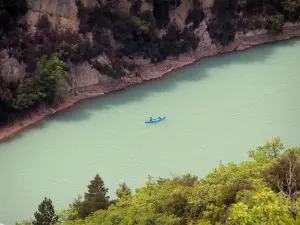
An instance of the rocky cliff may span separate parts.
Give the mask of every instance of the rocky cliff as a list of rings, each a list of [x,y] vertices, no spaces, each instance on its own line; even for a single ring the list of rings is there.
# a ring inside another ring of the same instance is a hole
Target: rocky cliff
[[[133,60],[138,66],[134,72],[126,76],[119,79],[113,79],[101,73],[92,67],[89,62],[83,62],[77,65],[69,64],[70,71],[66,84],[70,92],[65,96],[65,101],[54,108],[41,108],[35,113],[23,119],[21,123],[17,122],[0,130],[0,141],[10,136],[50,114],[68,107],[82,99],[101,95],[108,92],[124,88],[130,85],[141,83],[145,81],[158,78],[169,72],[178,68],[192,63],[204,57],[216,55],[226,52],[243,50],[263,43],[287,39],[300,36],[300,24],[285,23],[283,32],[276,35],[268,33],[266,30],[256,30],[242,34],[243,33],[237,33],[233,42],[228,45],[223,46],[212,41],[207,29],[207,22],[210,18],[210,12],[213,2],[210,0],[203,0],[202,5],[204,9],[206,16],[195,31],[200,40],[196,49],[187,53],[174,57],[167,57],[167,59],[154,65],[148,60],[135,57]],[[28,0],[29,7],[30,9],[26,16],[30,24],[34,26],[41,15],[47,14],[50,20],[54,26],[69,26],[76,30],[78,29],[77,8],[74,0]],[[176,22],[177,26],[182,29],[186,26],[185,21],[187,15],[193,4],[190,0],[182,0],[180,6],[169,12],[170,21]],[[5,73],[9,73],[11,77],[17,76],[25,67],[13,58],[7,58],[4,64],[4,69]],[[84,0],[83,4],[90,7],[98,3],[93,0]],[[130,8],[130,2],[125,0],[117,7]],[[141,10],[152,9],[152,5],[145,2],[142,5]],[[105,60],[105,55],[97,57],[97,60]]]

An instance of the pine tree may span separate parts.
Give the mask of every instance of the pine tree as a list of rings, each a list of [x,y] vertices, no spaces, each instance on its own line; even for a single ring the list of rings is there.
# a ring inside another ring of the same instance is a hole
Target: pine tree
[[[73,208],[77,211],[77,215],[75,216],[71,216],[69,219],[73,220],[79,218],[84,218],[88,216],[92,213],[98,210],[104,210],[108,208],[110,204],[109,200],[109,196],[105,196],[107,195],[108,189],[104,187],[104,182],[101,177],[97,174],[94,178],[95,179],[91,180],[89,185],[88,186],[88,192],[86,193],[85,194],[83,202],[80,195],[70,206],[72,208]]]
[[[58,223],[58,216],[56,216],[53,204],[52,203],[51,199],[48,199],[46,197],[38,207],[38,211],[34,213],[35,221],[32,223],[35,225],[48,225],[55,224],[57,221]]]
[[[109,205],[109,197],[107,196],[106,195],[108,191],[108,189],[104,187],[104,182],[98,173],[94,178],[95,179],[91,180],[89,185],[88,186],[88,193],[85,193],[85,200],[91,207],[92,212],[102,209],[107,209]]]

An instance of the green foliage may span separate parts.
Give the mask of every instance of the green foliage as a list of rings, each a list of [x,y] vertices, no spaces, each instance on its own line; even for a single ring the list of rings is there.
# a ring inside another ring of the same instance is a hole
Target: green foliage
[[[33,221],[33,225],[48,225],[55,224],[57,221],[58,223],[58,216],[55,214],[54,207],[53,207],[51,199],[48,199],[46,197],[38,207],[38,211],[34,213],[35,220]]]
[[[278,14],[273,16],[268,16],[266,20],[265,26],[267,30],[275,33],[279,33],[282,32],[283,27],[284,23],[284,19],[283,15]]]
[[[236,22],[235,22],[238,6],[238,2],[235,0],[217,0],[213,2],[212,12],[213,12],[215,16],[211,18],[208,24],[208,31],[212,38],[217,41],[223,45],[226,45],[230,43],[235,40],[236,26]]]
[[[294,224],[295,221],[291,218],[288,208],[288,203],[287,199],[283,198],[279,195],[277,195],[268,188],[264,188],[251,194],[250,198],[247,201],[234,204],[229,211],[228,219],[226,224],[239,225],[271,224]]]
[[[229,16],[223,16],[225,17],[217,18],[210,22],[209,28],[208,26],[208,30],[212,38],[216,40],[223,45],[226,45],[232,42],[235,38],[236,26],[233,19]]]
[[[121,183],[123,184],[120,184],[118,189],[116,191],[116,195],[118,198],[119,199],[129,197],[131,194],[131,190],[125,183]]]
[[[250,150],[249,153],[249,158],[251,158],[258,162],[259,163],[265,163],[277,158],[282,154],[285,149],[285,148],[280,138],[281,137],[274,137],[271,141],[267,141],[263,146],[259,146],[254,150]]]
[[[53,102],[54,99],[60,95],[61,91],[61,83],[64,77],[65,78],[68,74],[64,68],[64,62],[58,59],[60,58],[53,56],[49,58],[48,56],[44,56],[40,58],[37,74],[38,78],[37,82],[36,91],[38,98],[47,102]]]
[[[70,206],[73,212],[76,211],[76,213],[74,213],[69,217],[72,219],[80,218],[84,218],[96,211],[102,209],[107,209],[109,205],[109,198],[107,194],[108,189],[104,187],[104,182],[101,177],[97,174],[94,178],[95,179],[91,180],[89,185],[88,186],[88,191],[89,192],[85,193],[84,200],[82,201],[80,196],[76,199],[74,203]]]
[[[139,224],[144,225],[159,225],[163,224],[170,225],[208,225],[212,224],[247,225],[263,224],[268,225],[279,224],[296,225],[300,223],[300,197],[299,193],[300,167],[300,148],[287,149],[283,155],[284,145],[277,136],[263,146],[259,146],[256,150],[252,150],[250,155],[258,161],[247,161],[240,164],[230,163],[219,167],[202,179],[198,180],[196,176],[189,174],[166,179],[160,178],[156,181],[150,175],[145,185],[133,193],[124,182],[116,192],[118,199],[108,207],[108,200],[105,196],[107,191],[101,178],[97,175],[89,186],[89,192],[85,194],[84,202],[78,199],[69,210],[60,213],[60,221],[57,225],[117,225]],[[91,210],[95,201],[106,207],[97,207],[101,210]],[[83,208],[87,211],[84,219],[78,215]],[[261,155],[265,156],[268,160],[261,160]],[[95,196],[101,196],[98,200]]]

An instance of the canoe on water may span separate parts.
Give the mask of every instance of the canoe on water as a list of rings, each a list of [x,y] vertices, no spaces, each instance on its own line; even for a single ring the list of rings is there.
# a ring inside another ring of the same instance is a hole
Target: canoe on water
[[[159,122],[165,119],[167,117],[165,116],[159,116],[161,117],[153,118],[152,121],[148,120],[145,121],[145,123],[154,123]]]

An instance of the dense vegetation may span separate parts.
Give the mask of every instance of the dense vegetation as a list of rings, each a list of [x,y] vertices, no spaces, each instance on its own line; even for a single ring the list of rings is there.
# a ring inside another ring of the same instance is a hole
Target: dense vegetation
[[[104,183],[99,174],[91,181],[88,187],[88,193],[85,193],[84,200],[78,199],[70,205],[70,209],[59,212],[56,216],[52,211],[53,205],[49,206],[49,212],[44,211],[45,199],[39,207],[39,213],[34,214],[36,219],[33,223],[44,216],[46,222],[40,224],[47,225],[51,224],[82,225],[96,225],[100,224],[109,225],[125,224],[158,225],[198,225],[221,224],[239,225],[276,224],[300,224],[300,148],[288,148],[283,145],[280,138],[276,137],[262,146],[248,152],[251,160],[240,164],[230,163],[226,165],[221,165],[202,180],[189,174],[171,179],[162,179],[154,180],[151,176],[144,187],[138,189],[133,194],[126,184],[121,184],[120,188],[116,191],[117,199],[110,202]],[[31,225],[31,222],[23,222],[19,224]],[[58,215],[60,221],[55,223]]]
[[[194,31],[206,16],[199,0],[192,1],[193,6],[189,11],[185,21],[186,27],[181,30],[169,19],[169,11],[175,9],[181,4],[181,0],[146,0],[153,6],[153,10],[141,11],[143,2],[139,0],[130,0],[131,7],[128,13],[119,10],[120,0],[111,0],[105,1],[97,0],[97,4],[91,8],[84,7],[81,0],[75,0],[78,10],[79,32],[74,32],[70,30],[52,26],[46,14],[40,17],[35,30],[28,26],[24,17],[28,9],[26,0],[2,0],[0,6],[0,125],[8,124],[21,116],[30,112],[41,105],[51,106],[57,103],[66,91],[65,85],[71,65],[87,62],[94,68],[104,74],[116,79],[136,72],[135,58],[140,57],[151,60],[152,64],[159,62],[170,56],[186,52],[197,47],[200,40]],[[284,21],[300,21],[300,0],[215,0],[212,9],[212,15],[207,23],[207,29],[214,41],[225,45],[233,41],[237,31],[245,31],[258,28],[265,28],[276,33],[282,31]],[[20,69],[19,75],[11,76],[6,64],[13,59],[17,59],[21,65],[25,66],[25,70]],[[105,56],[107,60],[99,60],[99,56]]]
[[[215,0],[213,6],[212,11],[214,16],[211,18],[208,26],[208,30],[213,38],[223,44],[227,44],[233,41],[236,31],[246,31],[256,29],[265,28],[272,32],[278,33],[282,31],[283,23],[287,21],[295,22],[300,20],[300,0],[247,0],[243,1],[235,0]]]
[[[104,4],[100,1],[92,8],[85,8],[80,0],[76,2],[78,8],[79,28],[79,34],[66,29],[53,28],[49,21],[47,15],[43,15],[36,25],[36,32],[32,33],[22,16],[27,12],[27,5],[25,0],[12,1],[4,0],[4,4],[0,9],[0,66],[4,65],[12,56],[27,67],[19,76],[12,79],[0,68],[0,125],[7,124],[42,104],[51,106],[57,102],[64,92],[65,79],[68,75],[68,65],[87,61],[96,69],[105,74],[114,78],[119,78],[133,72],[136,67],[133,58],[139,56],[150,60],[154,63],[162,61],[168,56],[186,52],[198,45],[199,40],[194,34],[192,29],[186,28],[181,31],[173,24],[169,23],[168,11],[178,6],[181,1],[154,1],[155,11],[141,11],[141,0],[133,1],[129,14],[117,10],[118,0],[111,0]],[[110,63],[103,63],[96,60],[97,56],[106,54]],[[166,28],[166,33],[162,36],[158,35],[160,28]],[[196,19],[198,24],[203,18],[204,14]],[[92,42],[88,37],[92,33]]]

